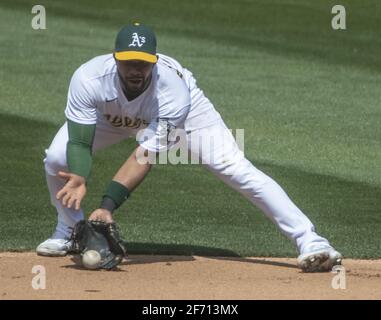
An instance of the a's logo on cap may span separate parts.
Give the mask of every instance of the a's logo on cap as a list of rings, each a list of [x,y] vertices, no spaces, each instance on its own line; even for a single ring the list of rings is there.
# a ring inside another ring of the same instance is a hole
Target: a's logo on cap
[[[139,36],[136,32],[132,34],[132,41],[129,45],[129,47],[134,47],[139,46],[137,47],[142,47],[145,42],[146,42],[146,38],[143,36]]]

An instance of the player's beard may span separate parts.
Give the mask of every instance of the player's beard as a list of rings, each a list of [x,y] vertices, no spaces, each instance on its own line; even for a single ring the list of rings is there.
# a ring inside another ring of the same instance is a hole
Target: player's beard
[[[152,72],[147,78],[141,77],[131,77],[123,78],[118,72],[122,87],[124,92],[129,99],[133,99],[137,97],[145,91],[148,87],[150,83],[152,76]]]

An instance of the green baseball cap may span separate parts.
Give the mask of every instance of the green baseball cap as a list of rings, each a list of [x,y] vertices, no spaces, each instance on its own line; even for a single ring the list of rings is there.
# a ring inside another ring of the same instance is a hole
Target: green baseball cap
[[[123,27],[117,35],[115,45],[115,51],[114,55],[117,60],[141,60],[153,63],[157,63],[156,48],[156,37],[153,31],[149,28],[139,23],[135,23]]]

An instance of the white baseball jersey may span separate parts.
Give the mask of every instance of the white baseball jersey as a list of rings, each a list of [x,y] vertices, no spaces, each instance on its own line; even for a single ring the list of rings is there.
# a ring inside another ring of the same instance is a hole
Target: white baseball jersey
[[[114,59],[110,54],[94,58],[80,67],[73,76],[70,86],[66,115],[69,120],[85,124],[98,124],[94,140],[94,152],[119,141],[141,130],[153,132],[147,139],[138,140],[143,147],[151,151],[163,151],[170,147],[168,136],[168,125],[187,129],[186,146],[191,153],[208,161],[202,163],[220,179],[239,192],[265,213],[268,218],[278,226],[281,231],[293,241],[301,254],[309,253],[316,248],[326,248],[330,246],[327,240],[316,233],[313,224],[289,198],[282,188],[272,179],[253,166],[240,149],[218,113],[196,85],[196,82],[191,73],[174,60],[163,55],[159,55],[159,59],[153,70],[153,78],[147,90],[134,100],[128,101],[121,89]],[[64,182],[56,172],[68,171],[66,154],[68,137],[67,123],[58,132],[48,150],[44,161],[48,186],[52,201],[57,208],[58,220],[55,237],[62,239],[68,238],[75,223],[84,218],[83,212],[68,208],[61,203],[56,197],[57,192],[62,189]]]
[[[121,87],[115,61],[112,54],[106,54],[92,59],[78,68],[71,79],[65,113],[66,117],[72,121],[83,124],[95,124],[101,122],[118,130],[128,130],[133,135],[139,132],[139,136],[146,137],[138,141],[144,148],[150,151],[162,151],[167,149],[167,137],[171,128],[183,128],[188,131],[202,128],[212,125],[221,119],[220,115],[198,87],[192,73],[183,67],[175,60],[159,53],[159,59],[152,72],[152,79],[148,88],[139,96],[131,101],[126,98]]]

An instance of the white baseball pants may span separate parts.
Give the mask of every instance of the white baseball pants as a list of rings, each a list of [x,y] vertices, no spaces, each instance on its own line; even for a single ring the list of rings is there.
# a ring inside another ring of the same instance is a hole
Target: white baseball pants
[[[253,166],[251,162],[245,158],[243,152],[239,150],[238,146],[233,136],[221,120],[213,125],[187,133],[187,146],[192,156],[200,158],[200,163],[212,172],[224,182],[239,192],[255,205],[262,210],[267,217],[296,245],[299,253],[306,253],[312,245],[329,245],[328,241],[316,233],[312,223],[290,199],[280,186],[271,178]],[[53,237],[58,238],[67,238],[71,232],[71,228],[78,221],[84,218],[83,210],[66,209],[56,197],[56,193],[64,186],[65,181],[57,175],[58,171],[68,171],[66,159],[66,147],[68,139],[67,124],[65,123],[59,130],[46,153],[44,161],[47,181],[52,203],[56,207],[58,220],[56,231]],[[131,133],[120,128],[114,128],[107,124],[98,123],[96,130],[93,148],[93,152],[119,142],[124,139],[131,137]]]

